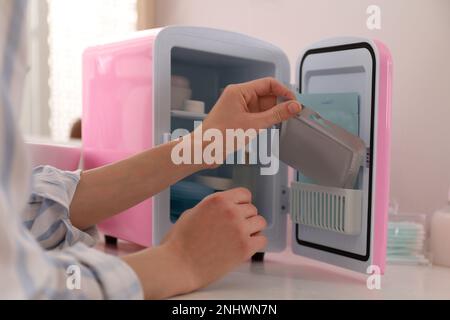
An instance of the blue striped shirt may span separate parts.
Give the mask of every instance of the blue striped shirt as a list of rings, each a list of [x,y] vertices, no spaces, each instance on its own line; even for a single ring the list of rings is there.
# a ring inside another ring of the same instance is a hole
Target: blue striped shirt
[[[17,126],[17,120],[26,70],[25,57],[25,41],[22,41],[26,0],[0,0],[0,299],[139,299],[143,297],[142,289],[135,273],[128,265],[119,258],[105,254],[92,248],[96,242],[96,230],[79,230],[72,225],[70,219],[70,205],[80,178],[80,172],[64,172],[51,167],[41,167],[31,170],[25,148]]]

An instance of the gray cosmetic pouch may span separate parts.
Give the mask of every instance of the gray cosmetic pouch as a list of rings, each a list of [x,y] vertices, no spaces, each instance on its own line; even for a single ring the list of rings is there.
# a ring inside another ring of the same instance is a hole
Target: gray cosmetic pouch
[[[280,160],[299,171],[305,176],[313,180],[316,184],[333,187],[349,189],[354,188],[360,169],[364,164],[366,153],[364,141],[357,136],[321,117],[321,115],[309,108],[304,108],[300,114],[282,124],[280,139]]]

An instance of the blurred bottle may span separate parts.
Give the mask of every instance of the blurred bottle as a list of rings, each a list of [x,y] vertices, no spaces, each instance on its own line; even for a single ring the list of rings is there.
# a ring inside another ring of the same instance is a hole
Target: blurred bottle
[[[447,206],[435,212],[432,218],[431,223],[431,249],[433,264],[443,266],[450,267],[450,190],[449,190]]]

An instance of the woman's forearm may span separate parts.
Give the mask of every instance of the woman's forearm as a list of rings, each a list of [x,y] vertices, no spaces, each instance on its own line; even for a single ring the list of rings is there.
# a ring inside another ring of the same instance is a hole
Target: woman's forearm
[[[181,255],[168,248],[164,245],[158,247],[147,249],[142,251],[122,258],[134,271],[140,280],[144,293],[144,298],[150,300],[163,299],[177,295],[188,293],[198,288],[198,284],[195,280],[189,267]]]
[[[171,158],[172,149],[179,142],[170,142],[123,161],[103,167],[83,172],[70,208],[72,224],[81,229],[86,229],[105,219],[132,207],[153,196],[185,177],[206,168],[202,165],[175,165]]]

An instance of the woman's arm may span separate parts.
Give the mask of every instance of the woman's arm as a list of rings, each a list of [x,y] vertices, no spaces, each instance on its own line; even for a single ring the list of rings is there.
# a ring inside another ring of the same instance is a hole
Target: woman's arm
[[[101,168],[83,172],[70,208],[72,223],[80,229],[85,229],[94,225],[103,220],[127,209],[155,195],[180,180],[200,170],[207,168],[206,164],[180,165],[175,165],[171,158],[172,149],[179,142],[175,141],[152,149],[129,159]],[[278,96],[292,100],[296,99],[291,91],[272,78],[266,78],[242,84],[229,86],[225,91],[203,124],[203,130],[212,129],[218,129],[223,132],[227,129],[259,129],[268,128],[297,114],[302,109],[297,101],[288,101],[277,105]]]
[[[172,148],[179,142],[174,141],[154,148],[133,157],[108,166],[83,172],[70,208],[72,224],[82,230],[90,227],[105,219],[123,211],[147,199],[187,176],[192,174],[199,170],[206,168],[202,165],[175,165],[171,159]]]

